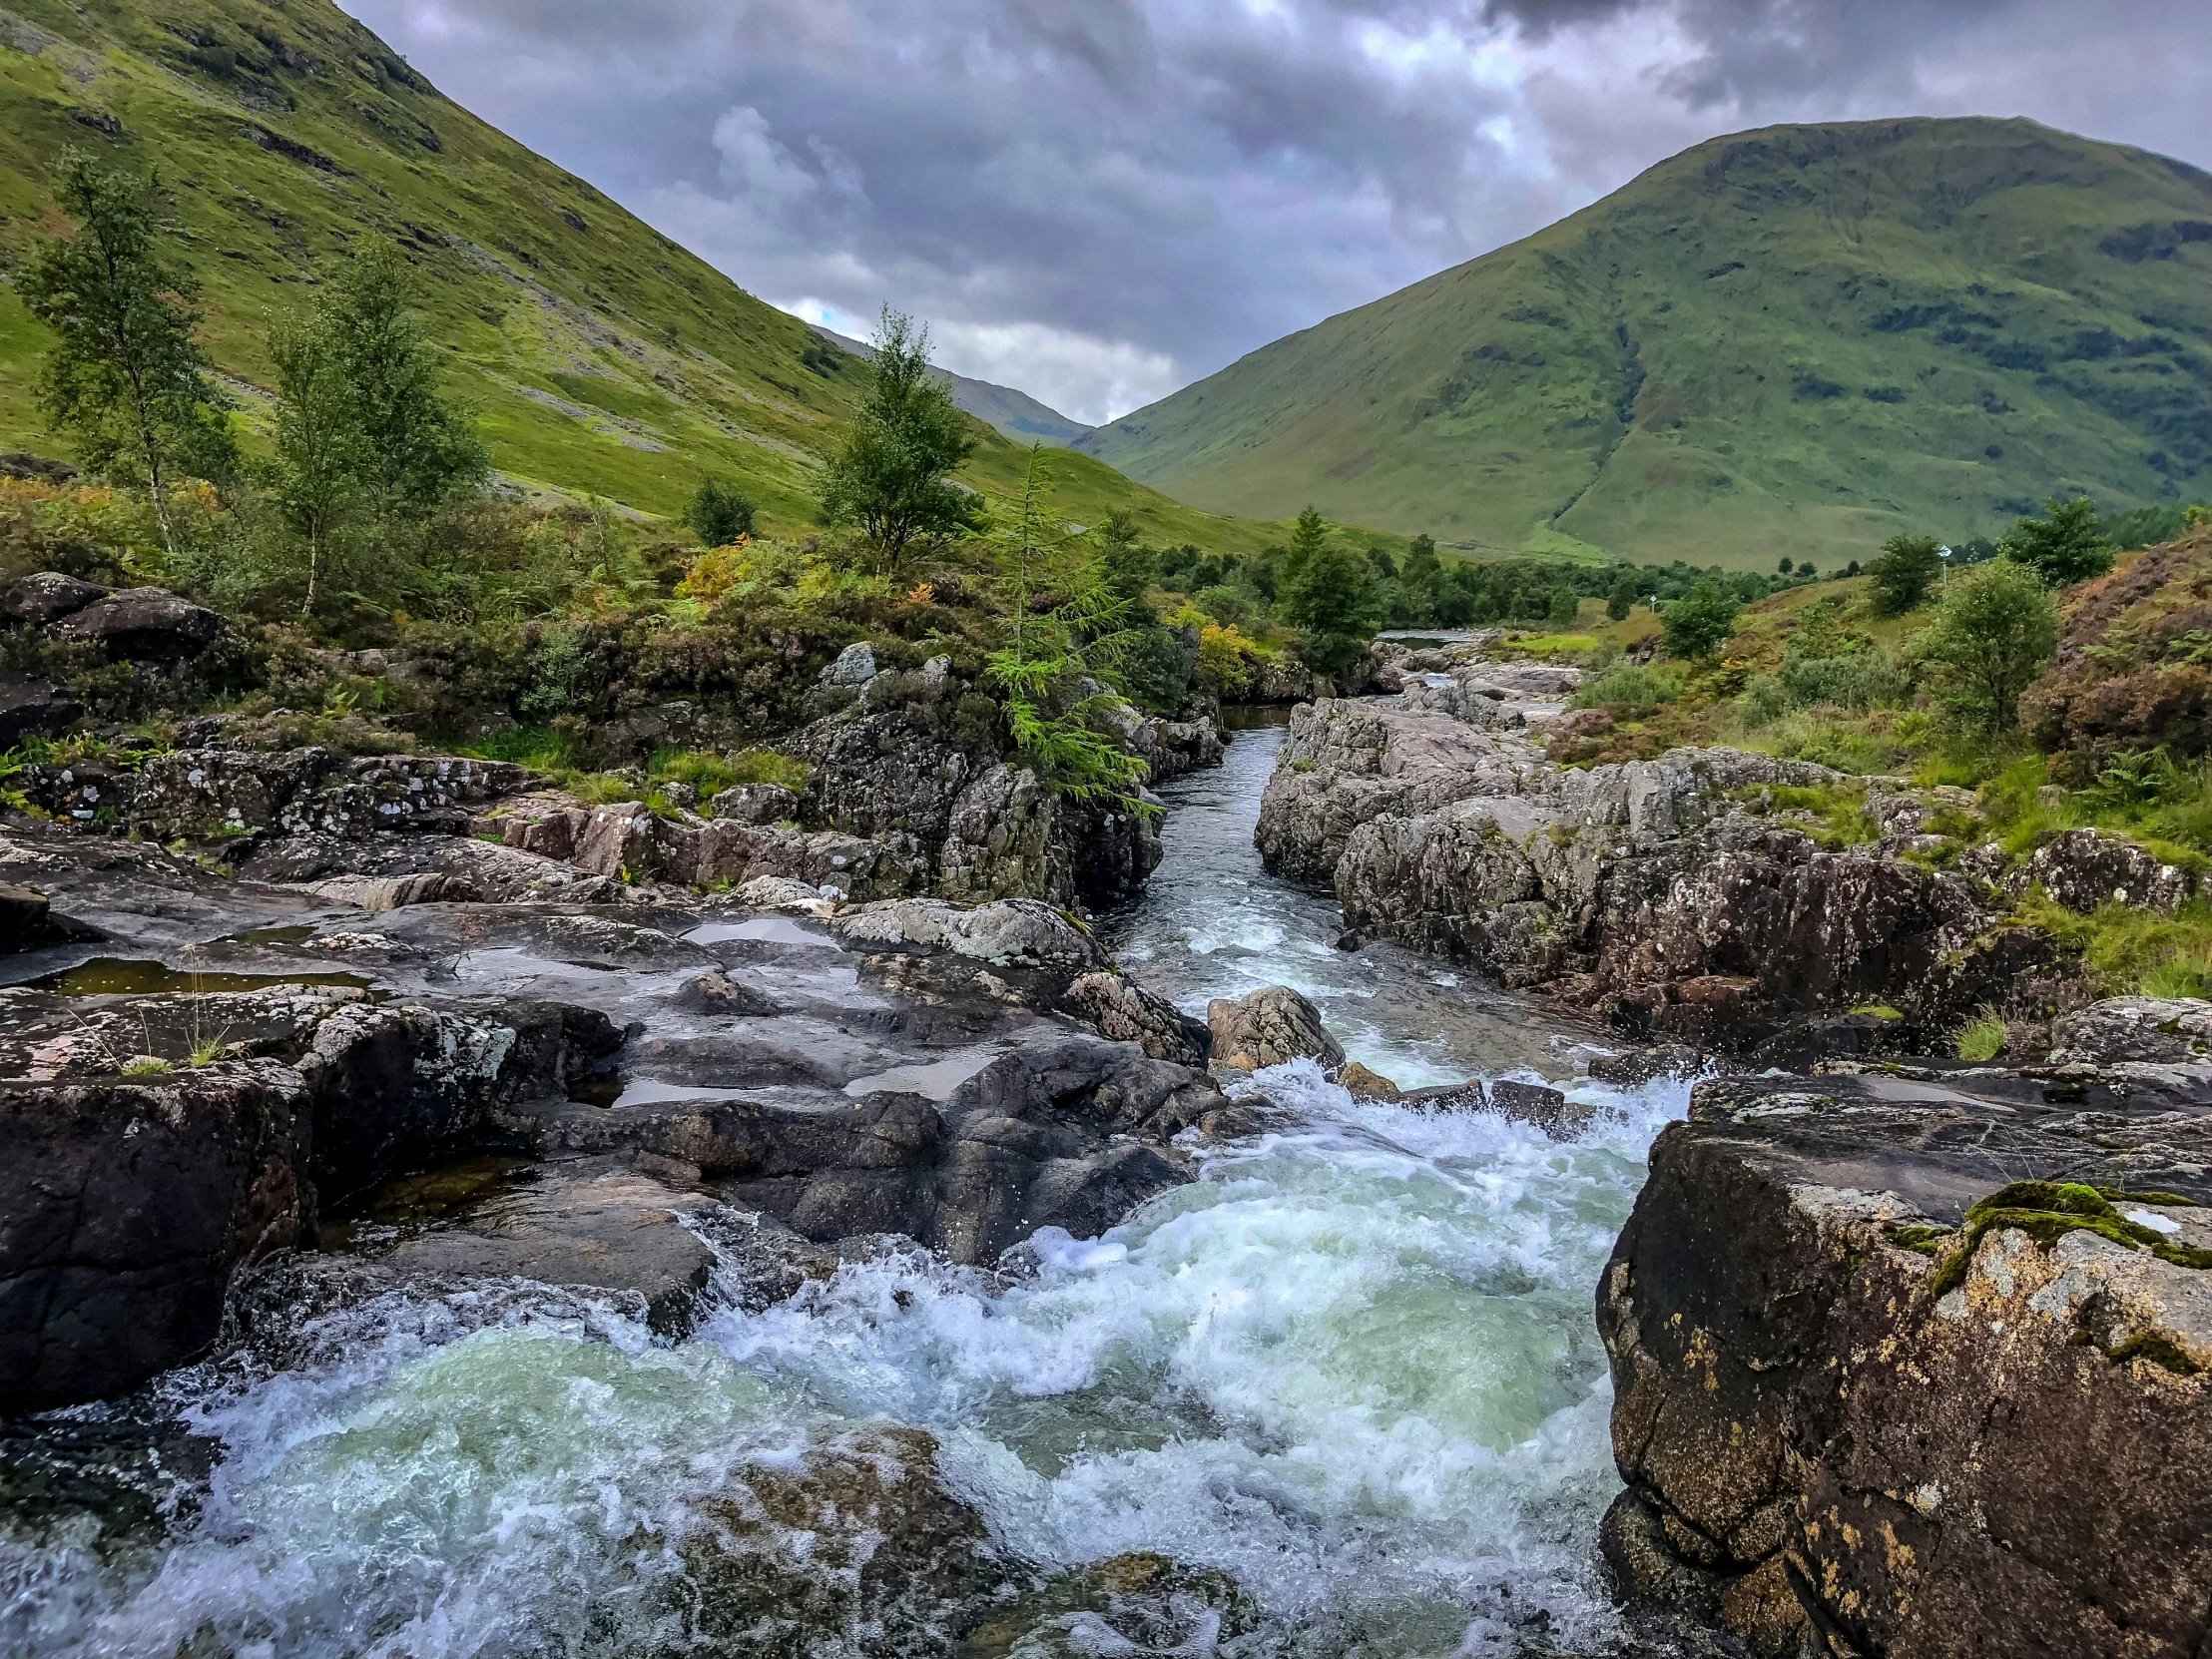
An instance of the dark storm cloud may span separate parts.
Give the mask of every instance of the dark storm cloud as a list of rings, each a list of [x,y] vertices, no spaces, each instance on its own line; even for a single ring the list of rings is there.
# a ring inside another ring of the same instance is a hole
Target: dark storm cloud
[[[1535,229],[1696,139],[1762,122],[1903,112],[2016,114],[2168,150],[2204,148],[2189,100],[2203,95],[2203,52],[2176,51],[2174,9],[2158,0],[1952,0],[1945,5],[1790,0],[353,0],[356,12],[460,100],[615,196],[767,297],[854,327],[886,299],[935,321],[942,359],[964,371],[1016,383],[1093,420],[1155,396],[1277,336]],[[2146,89],[2141,64],[2168,66]]]

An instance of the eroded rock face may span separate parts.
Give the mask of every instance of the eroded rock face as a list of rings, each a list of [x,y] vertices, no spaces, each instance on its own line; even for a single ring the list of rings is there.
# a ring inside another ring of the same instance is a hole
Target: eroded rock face
[[[1614,1453],[1629,1487],[1606,1519],[1605,1548],[1625,1587],[1726,1626],[1767,1655],[1815,1651],[1919,1657],[2195,1655],[2212,1636],[2212,1495],[2195,1473],[2212,1453],[2212,1067],[2151,1082],[2142,1073],[2074,1066],[1708,1081],[1653,1147],[1651,1177],[1609,1263],[1596,1303],[1615,1381]]]
[[[1980,1004],[2040,990],[2037,968],[1997,931],[1998,908],[1969,875],[1901,859],[1889,842],[1828,850],[1809,830],[1768,821],[1760,803],[1780,787],[1836,787],[1843,781],[1823,768],[1725,749],[1674,752],[1660,759],[1577,770],[1551,765],[1527,738],[1434,712],[1324,702],[1298,712],[1267,794],[1257,838],[1270,866],[1301,879],[1333,881],[1351,929],[1462,958],[1510,986],[1548,988],[1640,1038],[1748,1048],[1797,1021],[1866,1004],[1917,1004],[1927,1027],[1944,1028]]]
[[[1065,1004],[1111,1040],[1135,1042],[1148,1056],[1194,1068],[1206,1066],[1212,1040],[1208,1026],[1185,1015],[1172,1003],[1116,972],[1090,972],[1072,980],[1065,995]]]

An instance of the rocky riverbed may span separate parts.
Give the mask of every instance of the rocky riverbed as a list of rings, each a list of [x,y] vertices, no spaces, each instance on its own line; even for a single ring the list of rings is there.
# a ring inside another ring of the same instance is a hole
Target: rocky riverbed
[[[2211,1518],[2192,1478],[2211,1437],[2212,1009],[2198,1002],[2090,1002],[2061,961],[1995,922],[2012,869],[1923,860],[1942,800],[1868,792],[1877,837],[1838,849],[1792,814],[1833,776],[1718,750],[1571,773],[1530,741],[1561,709],[1572,671],[1484,662],[1479,648],[1389,662],[1396,699],[1318,702],[1222,751],[1209,722],[1144,730],[1166,818],[1075,816],[957,744],[957,690],[853,664],[807,736],[807,790],[591,806],[486,763],[206,747],[35,781],[59,811],[0,835],[0,1655],[595,1654],[2195,1655],[2212,1636]],[[1925,1040],[1965,997],[2012,996],[2037,1053],[2007,1066],[1934,1059]],[[2102,842],[2046,859],[2045,887],[2170,883]]]

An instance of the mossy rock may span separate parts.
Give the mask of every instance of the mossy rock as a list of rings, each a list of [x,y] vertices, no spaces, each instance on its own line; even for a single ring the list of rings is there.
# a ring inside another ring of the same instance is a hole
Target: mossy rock
[[[2194,1269],[2212,1269],[2212,1251],[2188,1249],[2170,1244],[2159,1232],[2127,1220],[2115,1206],[2122,1203],[2194,1206],[2194,1201],[2169,1193],[2135,1192],[2076,1183],[2027,1181],[2012,1183],[1976,1202],[1967,1212],[1964,1238],[1959,1248],[1943,1261],[1931,1285],[1932,1294],[1939,1297],[1963,1284],[1970,1262],[1983,1237],[1991,1230],[2009,1228],[2023,1232],[2047,1250],[2069,1231],[2087,1230],[2129,1249],[2147,1249],[2163,1260]],[[1896,1229],[1891,1235],[1907,1248],[1918,1249],[1928,1240],[1909,1244],[1899,1235],[1926,1232],[1920,1229]]]

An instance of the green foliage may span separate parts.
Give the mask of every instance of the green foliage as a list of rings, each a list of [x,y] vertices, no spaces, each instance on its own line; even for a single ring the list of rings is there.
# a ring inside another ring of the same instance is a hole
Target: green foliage
[[[1671,677],[1657,669],[1621,660],[1580,686],[1569,699],[1569,708],[1602,708],[1619,715],[1637,716],[1648,713],[1678,698],[1681,689]]]
[[[1923,606],[1942,567],[1938,544],[1934,537],[1898,535],[1885,542],[1881,554],[1868,562],[1866,569],[1875,598],[1875,614],[1886,617],[1902,616]]]
[[[336,268],[324,313],[333,340],[337,369],[347,391],[361,482],[376,518],[387,522],[400,513],[416,514],[480,485],[489,475],[490,459],[468,416],[444,397],[421,317],[411,306],[414,282],[405,259],[389,240],[373,237]]]
[[[88,467],[146,487],[168,551],[179,546],[167,494],[180,473],[223,479],[236,462],[225,412],[230,402],[213,382],[196,335],[199,283],[171,251],[172,228],[162,213],[159,176],[141,178],[103,168],[85,153],[71,148],[56,165],[56,194],[75,224],[74,235],[43,244],[13,284],[24,305],[57,336],[44,361],[39,387],[40,404],[56,424],[72,432]]]
[[[657,751],[647,765],[649,784],[680,783],[697,791],[702,800],[740,786],[774,784],[800,794],[807,786],[813,772],[807,763],[766,748],[751,748],[727,755],[711,751],[685,750],[672,747]]]
[[[2112,545],[2099,531],[2091,499],[2081,496],[2070,502],[2053,499],[2047,503],[2047,519],[2021,518],[1999,544],[2004,557],[2035,572],[2045,583],[2056,588],[2105,573],[2112,565]]]
[[[702,480],[686,507],[685,521],[707,548],[718,548],[728,546],[754,533],[758,508],[752,497],[726,479],[709,477]]]
[[[1555,628],[1571,627],[1577,619],[1579,607],[1577,597],[1572,589],[1563,587],[1552,591],[1545,620]]]
[[[1713,582],[1701,582],[1688,595],[1665,606],[1662,615],[1662,644],[1669,656],[1693,660],[1713,657],[1732,633],[1741,607],[1738,601]]]
[[[928,329],[885,306],[873,337],[867,385],[849,430],[823,476],[822,511],[827,524],[857,526],[866,537],[885,576],[897,577],[912,551],[979,529],[981,520],[974,496],[953,483],[950,476],[973,452],[977,443],[946,385],[930,372]]]
[[[1607,594],[1606,613],[1609,620],[1616,623],[1627,620],[1639,596],[1637,583],[1632,572],[1625,569],[1617,576]]]
[[[1992,733],[2007,730],[2017,724],[2019,698],[2054,654],[2057,636],[2057,611],[2050,593],[2030,568],[2006,558],[1959,574],[1936,609],[1932,626],[1917,640],[1922,657],[1936,669],[1940,698],[1967,725]]]
[[[1252,621],[1258,610],[1254,597],[1242,589],[1218,584],[1200,590],[1192,595],[1192,602],[1198,609],[1217,622],[1227,627],[1241,627]]]
[[[1972,1020],[1960,1030],[1954,1049],[1959,1059],[1975,1063],[1985,1063],[1994,1060],[2001,1051],[2007,1039],[2007,1028],[2003,1020],[1985,1012]]]
[[[313,306],[280,314],[271,322],[270,353],[277,375],[272,458],[267,469],[271,498],[283,523],[307,550],[302,610],[312,612],[328,546],[361,495],[363,454],[338,337],[326,306]]]
[[[1007,608],[1002,644],[987,657],[987,678],[998,689],[1009,732],[1024,760],[1056,791],[1078,801],[1111,801],[1135,812],[1157,811],[1135,795],[1146,777],[1145,763],[1122,745],[1114,723],[1128,708],[1108,689],[1134,640],[1128,604],[1106,584],[1099,564],[1050,510],[1053,466],[1041,444],[1032,447],[1028,473],[1010,520],[998,534],[999,579]]]
[[[1372,568],[1367,560],[1334,540],[1323,539],[1298,556],[1296,574],[1290,578],[1279,608],[1286,621],[1300,631],[1300,658],[1315,668],[1329,674],[1341,674],[1364,650],[1378,620],[1378,601]],[[1303,537],[1309,520],[1302,515],[1299,528]]]
[[[2161,504],[2129,508],[2103,522],[2102,530],[2116,551],[2132,551],[2175,540],[2192,527],[2192,510],[2202,515],[2206,510],[2200,502],[2187,505]]]

